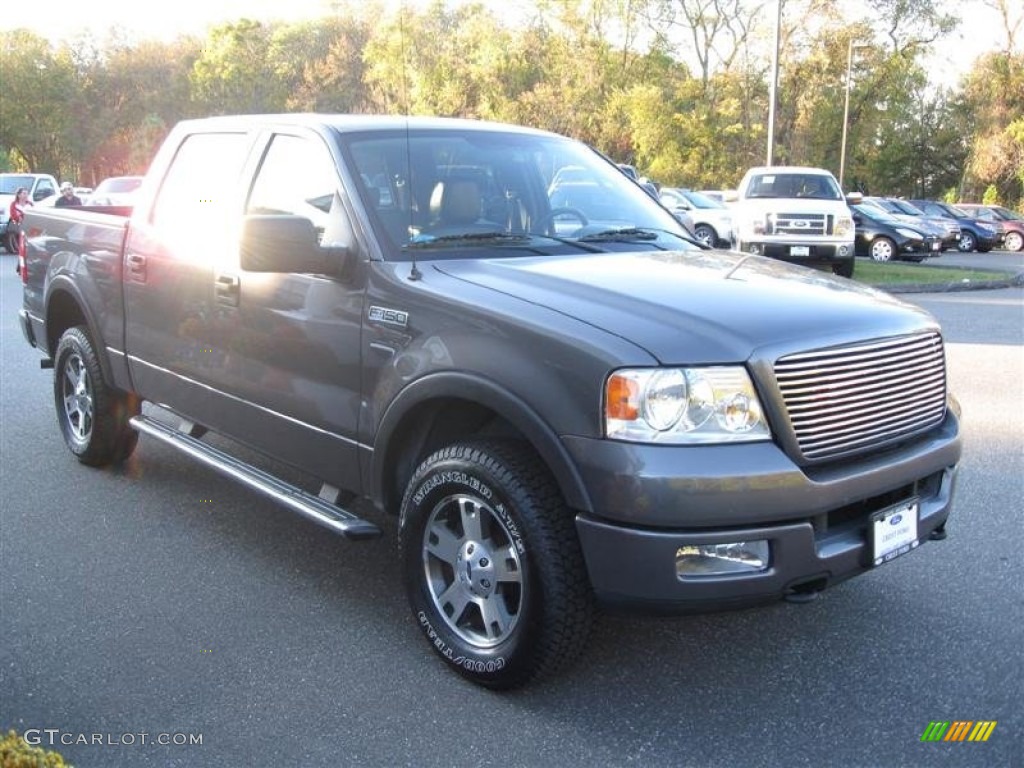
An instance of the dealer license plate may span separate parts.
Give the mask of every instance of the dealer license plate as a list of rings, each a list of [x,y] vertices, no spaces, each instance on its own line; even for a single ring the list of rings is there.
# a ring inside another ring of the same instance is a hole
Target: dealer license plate
[[[795,256],[810,256],[810,250],[809,246],[791,246],[789,250],[790,250],[790,255]]]
[[[919,547],[918,530],[919,505],[917,498],[872,514],[869,541],[872,551],[872,561],[874,566],[879,566]]]

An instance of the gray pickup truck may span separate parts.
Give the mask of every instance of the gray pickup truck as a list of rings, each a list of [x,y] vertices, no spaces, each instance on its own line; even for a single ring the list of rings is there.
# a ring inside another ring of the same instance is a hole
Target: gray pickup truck
[[[180,123],[155,157],[133,210],[30,211],[20,249],[23,333],[53,369],[57,420],[70,452],[88,466],[124,461],[142,435],[163,442],[344,536],[359,539],[380,534],[378,515],[397,515],[399,558],[415,622],[443,661],[477,684],[504,689],[554,671],[582,651],[598,602],[662,610],[714,610],[785,598],[799,601],[945,535],[960,454],[957,405],[949,395],[941,330],[927,313],[850,281],[754,255],[708,249],[690,239],[673,216],[604,157],[579,142],[541,131],[472,121],[413,118],[282,115],[214,118]]]

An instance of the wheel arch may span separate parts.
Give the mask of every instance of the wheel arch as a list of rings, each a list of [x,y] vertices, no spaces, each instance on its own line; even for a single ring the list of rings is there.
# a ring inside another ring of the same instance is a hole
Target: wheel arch
[[[111,369],[106,355],[99,352],[104,348],[103,340],[98,332],[98,327],[87,303],[82,298],[75,284],[67,277],[57,276],[51,283],[47,291],[45,319],[45,335],[48,355],[53,356],[60,340],[65,331],[74,326],[85,326],[96,349],[100,367],[106,382],[111,384],[114,380]]]
[[[371,498],[386,512],[397,513],[406,484],[420,462],[434,450],[462,439],[486,436],[520,439],[529,444],[549,469],[567,504],[575,510],[590,511],[591,505],[583,481],[558,436],[530,405],[491,380],[471,374],[453,372],[432,374],[416,381],[400,393],[387,408],[376,434],[368,481]]]

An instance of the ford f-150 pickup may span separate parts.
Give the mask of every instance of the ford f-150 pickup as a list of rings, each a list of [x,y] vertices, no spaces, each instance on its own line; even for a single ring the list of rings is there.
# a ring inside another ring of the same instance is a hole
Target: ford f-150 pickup
[[[414,620],[444,662],[478,684],[504,689],[554,671],[579,654],[599,601],[654,610],[715,610],[786,598],[799,601],[944,536],[961,451],[957,404],[948,392],[942,331],[926,312],[845,279],[755,255],[710,249],[691,239],[675,218],[603,156],[577,141],[537,130],[472,121],[364,116],[281,115],[213,118],[178,124],[155,157],[132,210],[30,210],[19,249],[24,296],[20,327],[53,375],[57,421],[68,449],[87,466],[125,461],[140,438],[160,441],[342,535],[356,540],[381,534],[380,515],[397,515],[399,556]],[[284,479],[278,461],[302,471]]]

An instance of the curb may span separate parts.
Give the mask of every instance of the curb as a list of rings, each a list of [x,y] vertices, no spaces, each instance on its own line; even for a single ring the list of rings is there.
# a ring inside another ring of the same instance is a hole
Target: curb
[[[936,283],[877,285],[872,288],[892,293],[931,293],[956,292],[1007,288],[1024,286],[1024,272],[1012,273],[996,270],[987,270],[978,268],[947,266],[943,269],[959,269],[976,272],[983,271],[989,271],[1002,277],[983,280],[973,280],[966,278],[960,281],[953,281]],[[920,267],[925,270],[930,267]]]

